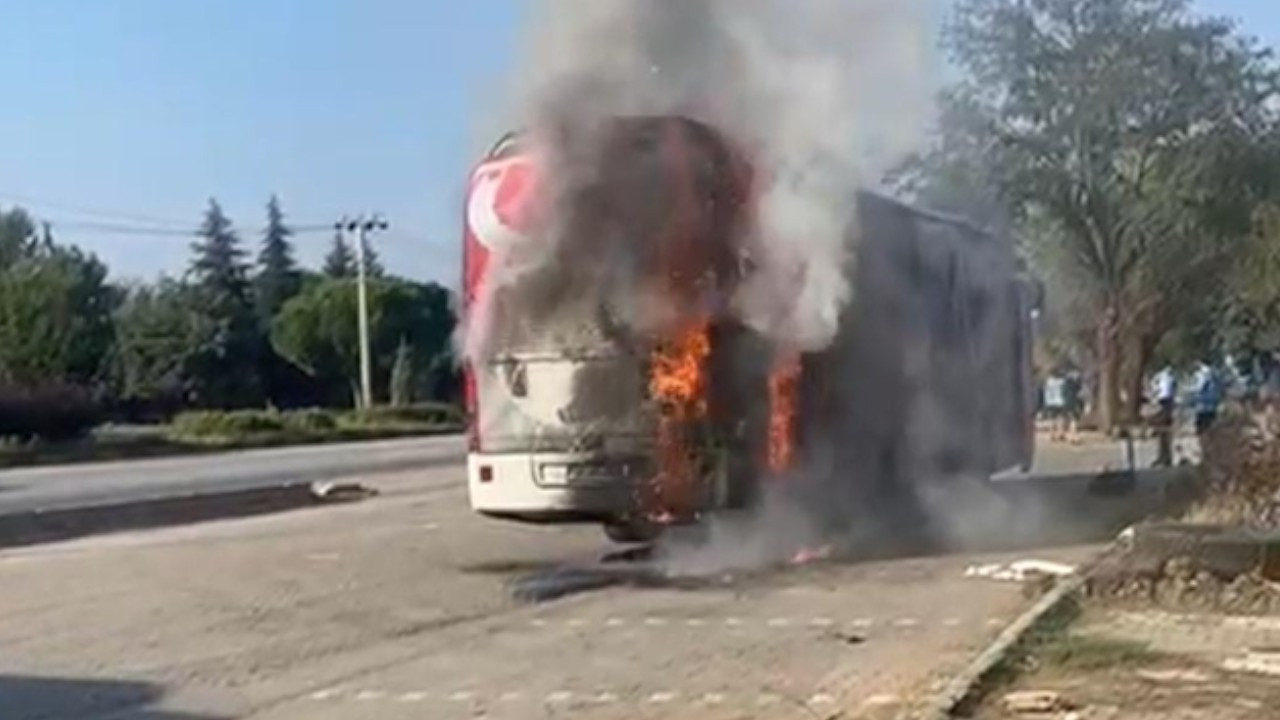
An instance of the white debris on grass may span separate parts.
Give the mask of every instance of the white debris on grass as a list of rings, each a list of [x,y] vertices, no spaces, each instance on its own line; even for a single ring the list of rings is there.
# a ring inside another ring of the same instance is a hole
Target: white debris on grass
[[[1005,695],[1002,704],[1007,712],[1020,715],[1052,713],[1067,709],[1067,705],[1060,693],[1051,691],[1034,690],[1012,692]]]
[[[1280,677],[1280,648],[1275,649],[1255,650],[1248,650],[1244,655],[1228,659],[1223,664],[1223,668],[1231,672],[1237,672]]]
[[[1023,582],[1033,577],[1041,576],[1062,577],[1074,574],[1076,570],[1075,566],[1057,562],[1033,559],[1015,561],[1007,565],[995,564],[972,565],[966,568],[963,576],[971,578],[982,578],[1000,581],[1017,582]]]

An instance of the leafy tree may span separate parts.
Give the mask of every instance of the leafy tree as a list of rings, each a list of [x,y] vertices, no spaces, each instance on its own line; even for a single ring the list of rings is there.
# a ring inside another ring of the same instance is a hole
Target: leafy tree
[[[37,239],[35,225],[23,211],[17,210],[0,215],[0,380],[25,384],[67,382],[87,387],[101,379],[104,361],[114,340],[110,316],[118,297],[107,281],[107,268],[93,256],[86,256],[76,248],[57,245],[48,229]]]
[[[69,257],[30,257],[19,260],[0,273],[0,377],[12,382],[31,384],[58,380],[90,385],[98,378],[101,364],[111,345],[112,329],[109,321],[110,293],[104,282],[105,270],[95,261],[87,260],[80,263]]]
[[[36,233],[35,223],[27,213],[20,208],[15,208],[8,211],[0,211],[0,269],[4,269],[20,259],[29,255],[34,248]]]
[[[301,289],[301,276],[296,265],[292,246],[289,239],[294,233],[285,223],[278,197],[272,196],[267,206],[267,224],[258,258],[258,273],[255,279],[255,292],[261,317],[268,322],[276,314],[286,301],[295,295]]]
[[[245,254],[229,220],[215,200],[211,200],[199,233],[201,240],[193,246],[195,254],[190,273],[199,302],[199,311],[215,329],[212,342],[204,347],[194,360],[195,400],[200,406],[222,408],[245,407],[261,404],[262,397],[258,374],[260,337],[251,291]]]
[[[1141,377],[1144,361],[1188,311],[1186,304],[1202,301],[1199,281],[1215,276],[1251,215],[1247,148],[1272,127],[1276,73],[1267,58],[1223,20],[1191,17],[1185,0],[961,0],[947,34],[949,49],[966,79],[944,96],[944,120],[937,151],[922,163],[923,175],[942,179],[935,184],[969,207],[995,208],[1024,231],[1038,268],[1078,296],[1070,301],[1084,307],[1098,369],[1100,421],[1108,428],[1117,417],[1120,382],[1127,355],[1131,377]],[[981,188],[964,190],[964,177]]]
[[[345,388],[348,400],[353,403],[359,396],[359,360],[356,283],[349,279],[332,279],[314,285],[285,305],[272,328],[272,343],[280,354],[334,389]],[[370,342],[376,392],[387,387],[402,346],[421,361],[429,364],[448,351],[450,339],[456,323],[446,290],[434,284],[420,284],[392,278],[372,279],[369,284]]]
[[[341,231],[337,231],[334,235],[329,252],[326,256],[323,269],[324,274],[331,278],[346,278],[355,277],[356,271],[355,258]]]
[[[395,407],[401,407],[412,405],[415,399],[416,387],[417,362],[413,349],[408,342],[402,339],[397,349],[392,367],[390,378],[390,404]]]
[[[272,345],[279,354],[331,388],[335,399],[343,393],[354,407],[360,395],[356,288],[353,280],[335,278],[316,283],[288,302],[274,320],[271,332]]]
[[[168,416],[193,400],[201,385],[197,376],[198,360],[211,351],[217,341],[217,326],[200,308],[200,295],[192,288],[167,278],[152,286],[139,286],[130,290],[114,315],[117,339],[112,365],[117,397],[131,415],[141,417]]]

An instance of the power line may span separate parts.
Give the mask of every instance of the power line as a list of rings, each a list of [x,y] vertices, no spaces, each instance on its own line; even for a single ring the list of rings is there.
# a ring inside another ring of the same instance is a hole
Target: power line
[[[42,220],[54,228],[107,234],[142,235],[168,237],[193,237],[199,234],[197,230],[189,230],[169,229],[141,226],[133,226],[118,224],[87,221]]]
[[[140,235],[160,237],[198,237],[202,233],[197,229],[172,229],[113,223],[76,220],[65,220],[38,218],[41,222],[46,222],[53,228],[82,232],[119,235]],[[332,223],[291,226],[287,226],[293,235],[317,234],[322,232],[331,233],[335,231]]]
[[[42,216],[37,218],[56,227],[88,232],[161,236],[190,237],[199,234],[190,221],[184,221],[130,212],[95,209],[39,198],[24,194],[0,191],[0,201],[39,209],[43,208],[83,216],[90,219],[57,220]],[[333,222],[286,225],[293,234],[307,234],[334,231]]]
[[[171,226],[178,228],[189,226],[189,222],[136,213],[95,209],[49,200],[38,198],[23,194],[0,191],[0,200],[15,204],[60,211],[102,220],[157,226]]]

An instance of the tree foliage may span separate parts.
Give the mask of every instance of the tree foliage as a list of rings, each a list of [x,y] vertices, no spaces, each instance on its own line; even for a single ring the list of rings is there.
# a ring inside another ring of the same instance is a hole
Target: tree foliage
[[[15,208],[8,211],[0,211],[0,269],[4,269],[30,254],[34,247],[36,240],[36,228],[33,220],[22,208]]]
[[[162,279],[156,285],[132,287],[116,313],[117,340],[113,362],[113,372],[118,401],[135,414],[142,416],[166,416],[192,401],[200,386],[197,359],[209,352],[216,340],[216,326],[201,309],[198,295],[193,288],[168,279]]]
[[[331,278],[350,278],[356,275],[355,257],[342,232],[337,230],[334,235],[328,253],[325,258],[323,268],[324,274]]]
[[[49,407],[44,420],[9,429],[23,438],[79,432],[95,419],[100,399],[119,417],[135,420],[160,420],[183,410],[263,407],[292,408],[349,403],[358,373],[355,265],[348,247],[339,248],[335,278],[298,268],[290,241],[291,233],[278,200],[270,199],[255,272],[230,221],[216,201],[211,201],[199,229],[189,270],[181,279],[166,278],[121,289],[109,285],[107,268],[94,257],[56,241],[50,227],[17,208],[0,214],[0,391],[10,403],[5,408],[27,408],[48,398],[58,398],[59,407]],[[448,348],[455,321],[448,292],[439,286],[386,277],[377,258],[370,253],[370,319],[376,386],[380,395],[405,403],[437,398],[451,387],[437,368],[452,368]]]
[[[390,376],[389,393],[389,399],[392,407],[405,407],[413,404],[416,399],[418,366],[419,362],[415,355],[413,347],[403,339],[396,350]]]
[[[365,270],[367,277],[380,278],[385,275],[385,270],[382,264],[380,257],[370,242],[366,239],[363,244]]]
[[[102,378],[104,363],[114,339],[111,315],[118,295],[107,283],[107,268],[94,257],[85,255],[76,248],[59,246],[47,232],[37,240],[34,223],[22,211],[0,214],[0,345],[0,381],[30,383],[68,382],[90,388]]]
[[[318,283],[287,303],[277,318],[272,330],[272,343],[279,353],[315,377],[329,384],[345,384],[349,389],[348,401],[354,403],[359,394],[359,357],[356,282],[345,279],[332,279]],[[385,394],[400,347],[405,344],[411,354],[423,358],[433,358],[446,351],[455,325],[447,291],[435,284],[420,284],[392,278],[372,279],[369,284],[370,344],[375,380],[375,394]]]
[[[193,248],[195,254],[190,273],[203,321],[212,327],[212,338],[193,359],[194,397],[199,406],[220,409],[256,406],[262,401],[258,372],[261,342],[244,252],[230,222],[216,201],[211,200],[199,233],[201,239]]]
[[[1211,290],[1212,280],[1231,263],[1249,229],[1253,206],[1270,181],[1253,150],[1275,125],[1276,74],[1268,55],[1237,34],[1227,21],[1192,16],[1183,0],[960,0],[947,33],[949,51],[965,78],[944,95],[943,123],[936,151],[918,165],[912,179],[921,196],[1006,221],[1022,231],[1037,269],[1071,292],[1092,337],[1104,425],[1113,420],[1125,361],[1139,377],[1144,361]]]
[[[268,323],[285,303],[300,291],[302,279],[296,263],[290,238],[294,232],[287,226],[278,198],[273,195],[267,205],[267,224],[263,234],[262,244],[258,257],[258,270],[255,280],[255,290],[260,316]]]

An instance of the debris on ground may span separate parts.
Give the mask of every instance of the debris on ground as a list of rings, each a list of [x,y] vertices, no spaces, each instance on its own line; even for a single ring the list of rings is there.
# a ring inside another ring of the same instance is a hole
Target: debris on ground
[[[1145,524],[1128,528],[1119,534],[1119,552],[1092,575],[1087,588],[1092,597],[1149,603],[1162,607],[1260,614],[1280,612],[1280,415],[1273,411],[1253,412],[1238,407],[1224,414],[1203,440],[1203,463],[1199,471],[1200,498],[1180,521]]]
[[[1089,598],[1102,601],[1147,605],[1176,610],[1207,610],[1249,615],[1280,613],[1280,584],[1273,579],[1279,555],[1280,539],[1269,538],[1252,540],[1246,536],[1225,532],[1220,536],[1201,535],[1198,539],[1177,540],[1171,527],[1162,527],[1151,532],[1165,536],[1149,542],[1144,539],[1144,530],[1139,530],[1131,547],[1099,565],[1086,581],[1085,592]],[[1198,534],[1200,529],[1189,529],[1188,536]]]
[[[982,720],[1079,718],[1083,720],[1275,720],[1280,703],[1280,560],[1280,412],[1253,413],[1238,409],[1224,415],[1206,438],[1190,511],[1173,521],[1143,523],[1122,530],[1112,551],[1086,572],[1078,616],[1027,647],[1001,683],[1000,692],[986,695],[973,716]],[[972,566],[966,576],[1012,581],[1020,578],[1012,566]],[[1054,693],[1072,698],[1071,708],[1048,707]]]
[[[1123,611],[1087,603],[1070,626],[1050,629],[1029,645],[992,692],[966,715],[977,720],[1129,720],[1276,720],[1275,708],[1280,707],[1280,648],[1242,651],[1238,638],[1254,637],[1260,645],[1276,644],[1269,633],[1245,628],[1225,616],[1210,613],[1194,616],[1173,615],[1162,611]]]
[[[369,498],[378,494],[376,489],[354,482],[316,482],[311,484],[311,493],[318,500],[325,502],[352,502]]]
[[[1062,577],[1074,574],[1076,570],[1075,566],[1049,561],[1030,559],[1017,561],[1006,565],[996,564],[972,565],[965,569],[964,577],[974,577],[1013,582],[1024,582],[1042,577]]]
[[[1051,713],[1071,709],[1060,693],[1054,691],[1040,690],[1031,690],[1006,693],[1001,702],[1006,712],[1022,715]]]
[[[1230,658],[1223,663],[1223,668],[1231,672],[1239,672],[1280,677],[1280,648],[1273,649],[1250,650],[1239,656]]]
[[[1142,669],[1135,673],[1137,677],[1150,682],[1160,684],[1173,684],[1180,685],[1208,683],[1212,680],[1211,676],[1202,671],[1194,669]]]

